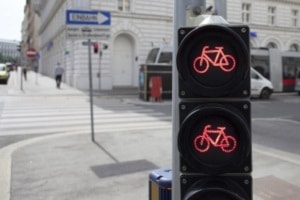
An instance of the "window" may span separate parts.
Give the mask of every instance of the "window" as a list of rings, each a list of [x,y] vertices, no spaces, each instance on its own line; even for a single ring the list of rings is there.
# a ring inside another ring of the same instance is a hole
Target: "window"
[[[172,63],[172,52],[161,52],[160,56],[158,60],[158,63]]]
[[[292,44],[289,49],[289,51],[294,52],[299,52],[299,45],[297,44]]]
[[[118,0],[118,9],[119,11],[128,12],[130,11],[130,5],[131,1],[130,3],[131,0]]]
[[[276,8],[274,7],[268,7],[268,24],[271,25],[275,25],[275,20],[276,12]]]
[[[251,8],[251,4],[247,3],[243,3],[242,6],[242,22],[245,23],[250,23],[250,18]]]
[[[271,42],[267,44],[267,48],[278,48],[276,44],[273,42]]]
[[[251,58],[251,63],[254,69],[264,76],[265,77],[269,79],[270,77],[270,69],[269,65],[270,67],[269,60],[269,54],[268,56],[256,55],[252,55]]]
[[[251,79],[259,79],[260,78],[252,69],[251,72]]]
[[[156,62],[156,58],[159,51],[159,48],[155,48],[151,50],[148,55],[146,59],[146,63],[155,63]]]
[[[73,7],[76,8],[85,9],[89,10],[90,8],[90,1],[75,0],[73,0]]]
[[[294,8],[291,12],[292,16],[291,17],[292,25],[293,27],[297,27],[298,23],[298,12],[299,14],[298,10],[294,10]]]

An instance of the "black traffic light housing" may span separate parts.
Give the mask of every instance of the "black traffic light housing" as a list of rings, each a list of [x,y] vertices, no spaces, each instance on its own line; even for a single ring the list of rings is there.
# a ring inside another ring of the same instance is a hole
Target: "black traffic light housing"
[[[250,103],[247,101],[241,101],[237,102],[205,102],[201,103],[189,102],[181,102],[179,106],[180,112],[180,129],[178,135],[178,147],[180,154],[180,170],[184,173],[202,173],[209,174],[234,173],[247,173],[252,170],[251,155],[250,112]]]
[[[236,26],[225,24],[210,24],[197,27],[183,27],[178,29],[178,50],[176,60],[178,75],[178,118],[179,128],[177,136],[177,144],[179,163],[180,191],[182,200],[209,200],[213,199],[232,200],[252,200],[252,179],[250,174],[252,170],[251,125],[250,81],[250,70],[249,27],[244,25]]]
[[[177,56],[177,67],[179,74],[179,95],[181,98],[222,97],[240,97],[242,98],[249,97],[250,93],[250,67],[249,44],[249,28],[245,26],[208,25],[200,27],[192,28],[180,28],[178,31],[178,39],[179,44]]]
[[[181,194],[181,200],[212,200],[216,199],[229,200],[246,200],[251,199],[252,193],[252,176],[204,176],[206,175],[200,176],[194,176],[184,175],[179,179],[182,183]]]

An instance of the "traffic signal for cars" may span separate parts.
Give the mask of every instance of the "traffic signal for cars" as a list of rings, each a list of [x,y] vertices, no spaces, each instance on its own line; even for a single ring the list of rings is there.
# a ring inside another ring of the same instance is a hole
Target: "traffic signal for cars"
[[[20,53],[21,49],[21,45],[17,45],[17,51],[19,51]]]
[[[98,42],[94,42],[93,45],[94,53],[97,54],[99,50],[99,47]]]
[[[251,176],[252,166],[251,141],[251,105],[249,100],[250,92],[250,71],[249,30],[248,26],[210,25],[204,25],[197,27],[189,28],[183,27],[178,30],[178,50],[176,60],[178,75],[177,81],[178,87],[179,111],[179,128],[177,138],[178,153],[179,161],[178,174],[180,181],[180,199],[189,200],[199,199],[252,200],[252,180]]]

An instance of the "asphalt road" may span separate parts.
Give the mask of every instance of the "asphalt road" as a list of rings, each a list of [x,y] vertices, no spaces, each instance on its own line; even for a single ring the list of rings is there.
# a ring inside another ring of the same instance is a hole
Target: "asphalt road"
[[[300,97],[295,93],[281,94],[283,93],[279,93],[272,95],[270,100],[251,99],[252,105],[252,139],[254,143],[273,148],[280,150],[298,154],[300,154],[300,150],[299,146],[300,140]],[[172,111],[171,108],[171,101],[165,101],[162,103],[144,103],[140,100],[136,100],[136,104],[145,108],[153,110],[157,112],[163,113],[167,116],[171,116]],[[0,84],[0,115],[3,105],[3,99],[7,94],[6,85]],[[95,97],[94,103],[97,105],[97,97]],[[21,140],[24,138],[18,138]]]
[[[254,143],[293,153],[300,154],[300,150],[299,146],[300,140],[300,97],[294,93],[286,95],[273,95],[272,99],[267,101],[255,100],[252,101],[252,137]]]
[[[251,99],[252,113],[251,111],[252,119],[252,139],[253,143],[254,143],[280,150],[298,154],[300,154],[300,150],[299,146],[300,142],[300,97],[295,93],[275,93],[269,100]],[[171,116],[171,104],[165,104],[161,105],[159,103],[155,104],[148,104],[142,105],[146,108],[152,109],[158,112],[163,112],[167,116]]]

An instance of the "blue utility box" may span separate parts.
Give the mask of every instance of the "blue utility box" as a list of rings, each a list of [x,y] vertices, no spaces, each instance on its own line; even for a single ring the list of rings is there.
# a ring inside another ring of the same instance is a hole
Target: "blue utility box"
[[[172,178],[172,173],[171,169],[161,168],[163,169],[159,169],[152,171],[149,175],[149,200],[171,200]]]

